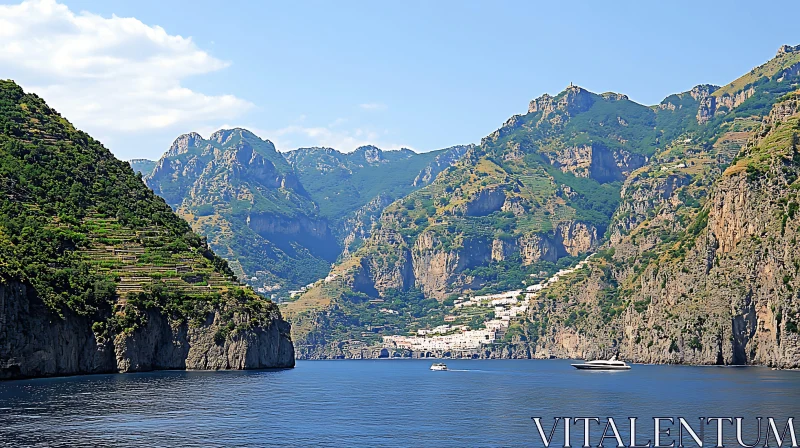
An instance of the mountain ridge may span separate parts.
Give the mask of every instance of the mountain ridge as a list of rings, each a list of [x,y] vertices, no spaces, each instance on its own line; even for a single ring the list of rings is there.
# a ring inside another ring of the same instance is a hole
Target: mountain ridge
[[[381,197],[397,198],[429,182],[440,169],[461,153],[459,147],[431,153],[417,154],[407,149],[384,151],[374,146],[364,146],[346,154],[329,148],[305,148],[283,153],[278,152],[273,144],[242,128],[217,130],[206,139],[196,132],[179,135],[144,180],[200,233],[208,237],[212,247],[230,261],[237,274],[265,295],[288,297],[288,292],[325,277],[330,266],[341,254],[357,246],[369,232],[372,221],[386,200],[373,201]],[[397,164],[409,162],[419,167],[409,172],[396,169]],[[325,172],[332,172],[334,184],[326,183]]]

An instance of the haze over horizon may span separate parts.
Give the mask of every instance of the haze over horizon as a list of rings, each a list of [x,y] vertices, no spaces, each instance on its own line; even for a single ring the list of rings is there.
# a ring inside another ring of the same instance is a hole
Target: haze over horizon
[[[407,147],[419,152],[480,141],[513,114],[524,113],[530,100],[545,93],[556,94],[571,82],[597,93],[612,91],[628,95],[634,101],[649,105],[703,83],[723,85],[774,56],[779,45],[800,43],[790,27],[780,26],[787,14],[763,14],[759,21],[770,33],[748,33],[746,25],[753,15],[744,2],[703,4],[680,2],[664,5],[617,4],[613,6],[579,2],[566,9],[557,3],[492,5],[478,2],[413,2],[402,6],[361,2],[338,4],[319,2],[312,7],[274,2],[221,9],[212,3],[172,2],[168,9],[160,2],[29,0],[21,3],[0,1],[0,78],[12,79],[41,96],[79,128],[98,138],[121,159],[160,157],[177,135],[195,131],[206,137],[219,128],[243,127],[272,142],[282,151],[311,146],[329,146],[345,152],[368,143],[387,150]],[[713,18],[725,15],[727,24],[741,24],[741,32],[721,33]],[[799,8],[788,1],[773,7],[776,12]]]

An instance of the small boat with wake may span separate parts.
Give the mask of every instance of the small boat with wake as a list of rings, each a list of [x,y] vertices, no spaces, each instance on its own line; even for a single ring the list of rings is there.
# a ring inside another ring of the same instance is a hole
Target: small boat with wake
[[[598,360],[590,361],[585,363],[577,364],[571,364],[574,368],[581,370],[628,370],[632,368],[624,362],[616,359],[616,355],[609,360]]]
[[[431,365],[430,370],[433,371],[446,371],[448,370],[446,364],[442,363],[435,363]]]

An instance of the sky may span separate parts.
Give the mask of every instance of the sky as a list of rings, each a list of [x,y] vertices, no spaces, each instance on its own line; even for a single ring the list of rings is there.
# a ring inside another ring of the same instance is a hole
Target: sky
[[[388,150],[406,147],[420,152],[479,141],[513,115],[526,112],[528,101],[545,93],[557,94],[571,82],[595,92],[618,91],[643,104],[657,104],[665,97],[703,83],[723,85],[773,57],[781,44],[800,45],[800,36],[791,20],[800,13],[800,2],[708,1],[633,2],[561,1],[290,1],[102,0],[33,0],[12,2],[0,0],[0,79],[9,78],[41,97],[79,128],[101,141],[120,159],[159,158],[179,134],[195,131],[206,137],[219,128],[244,127],[273,142],[280,151],[311,146],[329,146],[345,152],[369,143]]]

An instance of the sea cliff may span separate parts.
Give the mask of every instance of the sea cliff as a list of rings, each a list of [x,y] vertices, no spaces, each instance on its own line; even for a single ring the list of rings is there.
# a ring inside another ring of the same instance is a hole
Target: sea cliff
[[[107,340],[92,332],[92,320],[72,312],[65,312],[63,316],[51,312],[31,288],[19,283],[0,284],[0,379],[12,379],[67,375],[176,369],[199,370],[285,368],[294,367],[294,351],[290,335],[290,327],[274,309],[269,318],[250,329],[230,335],[221,344],[214,335],[232,321],[223,319],[219,310],[209,315],[205,322],[195,327],[185,323],[172,323],[160,312],[151,310],[146,313],[144,325],[129,333],[123,333]],[[246,322],[251,316],[237,313],[232,322],[238,325]]]

